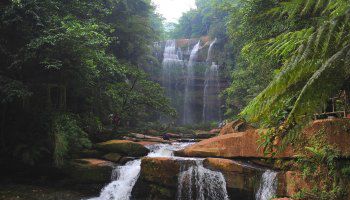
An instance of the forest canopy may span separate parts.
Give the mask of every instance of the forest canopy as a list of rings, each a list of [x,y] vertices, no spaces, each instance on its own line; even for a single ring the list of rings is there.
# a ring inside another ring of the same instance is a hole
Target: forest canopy
[[[54,160],[57,165],[73,152],[90,146],[89,138],[101,130],[102,124],[110,124],[110,115],[116,115],[120,118],[123,125],[137,126],[149,120],[162,113],[174,116],[176,112],[168,105],[168,99],[164,96],[160,85],[151,81],[145,71],[153,65],[154,60],[151,49],[154,42],[159,40],[159,35],[163,27],[158,23],[162,20],[149,0],[111,0],[101,1],[79,0],[68,1],[52,0],[19,0],[0,3],[0,77],[1,112],[0,146],[1,154],[15,160],[21,160],[25,163],[32,164],[44,160]]]

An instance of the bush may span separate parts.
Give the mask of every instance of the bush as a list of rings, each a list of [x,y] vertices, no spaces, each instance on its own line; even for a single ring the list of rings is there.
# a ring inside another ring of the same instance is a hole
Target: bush
[[[61,167],[65,162],[66,159],[70,158],[72,154],[74,154],[78,152],[84,148],[91,148],[92,145],[89,139],[87,134],[79,127],[77,122],[75,118],[71,115],[67,114],[58,114],[54,116],[52,122],[53,149],[53,155],[54,163],[57,167]]]

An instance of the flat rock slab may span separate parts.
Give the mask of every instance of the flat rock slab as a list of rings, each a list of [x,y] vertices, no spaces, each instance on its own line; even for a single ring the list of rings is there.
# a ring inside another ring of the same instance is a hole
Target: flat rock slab
[[[258,144],[259,136],[259,130],[249,130],[245,132],[233,133],[229,134],[220,136],[205,140],[186,148],[183,150],[175,152],[175,155],[179,156],[188,157],[209,157],[232,158],[265,158],[267,157],[264,153],[262,148],[259,148],[259,142]],[[293,152],[287,151],[277,155],[276,158],[290,158],[294,156]]]
[[[95,159],[75,159],[77,160],[72,160],[67,167],[66,171],[75,182],[84,183],[106,183],[110,181],[111,173],[113,169],[114,164],[111,162],[103,160]]]
[[[149,149],[148,149],[142,145],[135,142],[130,141],[126,140],[112,140],[105,142],[96,144],[96,148],[103,151],[110,153],[118,153],[127,156],[136,157],[140,157],[145,156],[149,153]]]

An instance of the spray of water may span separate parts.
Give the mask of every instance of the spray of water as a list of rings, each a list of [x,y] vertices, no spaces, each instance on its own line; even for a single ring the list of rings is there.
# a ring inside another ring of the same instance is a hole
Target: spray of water
[[[226,182],[222,173],[214,171],[208,169],[203,166],[203,160],[196,159],[193,166],[182,166],[182,171],[178,178],[178,183],[177,200],[204,200],[208,199],[213,200],[227,200],[229,199],[226,188]]]

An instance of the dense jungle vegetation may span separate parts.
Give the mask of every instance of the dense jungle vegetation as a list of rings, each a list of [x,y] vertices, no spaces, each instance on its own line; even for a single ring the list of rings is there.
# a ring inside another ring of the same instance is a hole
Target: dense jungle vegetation
[[[91,145],[90,139],[106,125],[111,124],[110,116],[117,114],[121,120],[121,126],[135,126],[151,120],[159,113],[174,115],[174,110],[168,106],[168,99],[165,98],[159,85],[151,81],[145,71],[153,66],[154,59],[151,53],[153,42],[158,41],[162,29],[161,18],[155,13],[155,9],[149,0],[66,1],[54,0],[21,0],[19,1],[3,1],[0,5],[0,76],[1,114],[0,145],[1,157],[31,165],[49,161],[54,163],[58,166],[73,153]]]
[[[208,35],[212,38],[219,38],[225,47],[225,62],[231,70],[231,85],[221,94],[226,102],[226,113],[228,118],[243,118],[249,122],[271,130],[264,137],[268,142],[264,145],[271,145],[274,138],[283,138],[284,144],[293,143],[298,136],[298,130],[311,120],[314,113],[318,112],[328,100],[342,89],[349,90],[350,62],[350,0],[196,0],[197,8],[185,13],[171,31],[164,29],[162,17],[157,14],[150,0],[106,0],[102,1],[84,0],[61,1],[57,0],[7,0],[0,3],[0,121],[0,155],[2,159],[30,165],[52,163],[59,168],[73,154],[84,148],[89,148],[97,133],[108,128],[112,130],[110,116],[117,114],[121,120],[120,127],[135,127],[157,120],[160,113],[175,116],[175,111],[169,105],[169,100],[165,97],[159,84],[151,81],[147,72],[159,65],[152,54],[152,46],[154,42],[170,38],[193,38]],[[335,153],[320,146],[312,151],[336,157]],[[327,166],[334,167],[336,158],[326,161]],[[337,188],[331,188],[333,197],[339,194]]]

